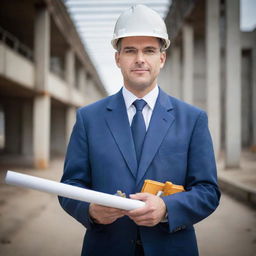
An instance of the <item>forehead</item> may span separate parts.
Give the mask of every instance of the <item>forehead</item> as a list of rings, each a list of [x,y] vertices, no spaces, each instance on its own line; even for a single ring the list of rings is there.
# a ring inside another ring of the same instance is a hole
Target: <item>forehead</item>
[[[135,36],[133,37],[126,37],[122,39],[122,48],[127,47],[143,48],[146,47],[154,47],[158,48],[160,45],[159,46],[159,41],[158,39],[154,37],[142,36]]]

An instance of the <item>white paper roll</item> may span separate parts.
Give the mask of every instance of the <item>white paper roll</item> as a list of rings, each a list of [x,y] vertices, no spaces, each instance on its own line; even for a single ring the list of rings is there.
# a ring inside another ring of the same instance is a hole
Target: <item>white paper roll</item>
[[[144,206],[145,204],[144,202],[137,200],[125,198],[114,195],[109,194],[95,191],[78,187],[49,180],[32,176],[11,171],[7,171],[5,179],[5,183],[12,185],[20,186],[37,190],[57,195],[86,202],[93,203],[105,206],[117,208],[125,210],[132,210]]]

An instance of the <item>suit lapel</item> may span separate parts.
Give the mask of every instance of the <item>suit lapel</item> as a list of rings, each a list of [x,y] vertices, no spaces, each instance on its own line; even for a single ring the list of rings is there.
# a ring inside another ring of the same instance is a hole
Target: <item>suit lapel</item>
[[[137,176],[136,183],[138,185],[143,177],[153,159],[167,132],[169,128],[172,124],[175,119],[171,112],[172,106],[169,96],[159,89],[159,95],[153,112],[148,130],[145,139],[142,154]]]
[[[134,145],[130,127],[129,123],[126,109],[125,104],[122,93],[121,89],[117,94],[113,95],[107,107],[106,120],[107,124],[126,162],[133,176],[136,178],[137,168],[137,163]]]

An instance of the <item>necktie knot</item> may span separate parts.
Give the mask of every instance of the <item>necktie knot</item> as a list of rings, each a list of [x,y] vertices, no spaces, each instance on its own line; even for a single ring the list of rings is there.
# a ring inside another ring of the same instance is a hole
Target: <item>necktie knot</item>
[[[141,100],[135,100],[133,103],[134,107],[135,105],[136,111],[142,111],[146,104],[147,104],[146,101],[145,102],[142,98]]]

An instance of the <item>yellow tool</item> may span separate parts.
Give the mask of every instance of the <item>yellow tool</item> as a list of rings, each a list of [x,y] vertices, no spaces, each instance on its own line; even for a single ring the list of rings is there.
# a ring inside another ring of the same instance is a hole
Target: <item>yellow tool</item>
[[[166,196],[169,195],[176,193],[185,191],[183,186],[181,185],[176,185],[168,181],[164,183],[159,182],[151,180],[145,180],[141,192],[145,192],[150,193],[156,195]]]

